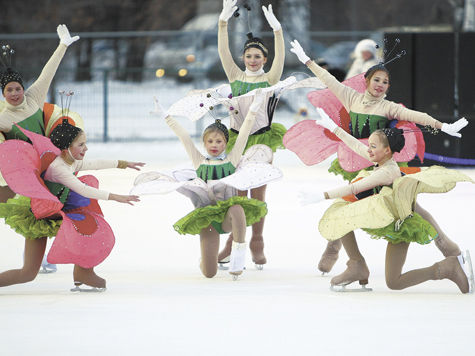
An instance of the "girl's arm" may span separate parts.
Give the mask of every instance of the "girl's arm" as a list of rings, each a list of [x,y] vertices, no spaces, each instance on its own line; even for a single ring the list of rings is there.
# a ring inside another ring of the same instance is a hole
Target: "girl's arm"
[[[168,115],[165,118],[165,120],[168,125],[180,140],[182,143],[195,168],[198,168],[204,158],[204,157],[199,151],[194,144],[189,134],[175,119]]]
[[[272,85],[276,84],[280,79],[282,75],[284,65],[285,55],[285,47],[283,33],[282,28],[280,23],[275,16],[272,9],[272,5],[269,5],[268,8],[262,5],[262,9],[266,19],[273,30],[274,34],[274,59],[271,68],[268,73],[269,83]]]
[[[233,59],[229,48],[228,29],[228,22],[226,21],[219,20],[218,27],[218,51],[221,62],[222,65],[229,82],[233,82],[238,76],[242,72],[240,68],[236,65]]]

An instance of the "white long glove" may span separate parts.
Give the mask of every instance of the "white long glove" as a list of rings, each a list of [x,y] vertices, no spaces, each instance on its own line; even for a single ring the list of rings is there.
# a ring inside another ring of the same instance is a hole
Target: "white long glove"
[[[297,40],[295,40],[290,42],[292,48],[290,48],[290,51],[297,55],[298,59],[304,64],[306,64],[310,59],[305,53],[303,49]]]
[[[275,16],[273,12],[272,5],[268,5],[268,9],[264,6],[262,6],[262,9],[264,13],[264,15],[271,28],[274,30],[272,31],[278,31],[281,29],[281,25],[280,23]]]
[[[256,93],[254,97],[254,99],[249,109],[250,112],[257,113],[264,102],[266,98],[266,93],[261,90],[263,89],[256,89]]]
[[[154,101],[154,110],[150,112],[150,114],[162,120],[166,118],[168,115],[167,113],[160,104],[157,98],[155,96],[153,97]]]
[[[462,135],[458,132],[468,124],[468,121],[464,118],[462,118],[451,124],[444,123],[442,124],[441,131],[442,131],[452,136],[459,137],[459,139]]]
[[[227,22],[237,9],[236,2],[237,4],[237,0],[223,0],[223,7],[222,11],[219,16],[219,20]]]
[[[80,37],[78,36],[71,37],[71,36],[68,29],[65,24],[59,24],[57,28],[57,32],[60,39],[60,43],[64,44],[67,46],[71,45],[74,42],[80,39]]]
[[[324,200],[325,200],[324,193],[322,192],[316,192],[300,191],[298,195],[298,198],[301,206],[309,205],[318,203]]]
[[[315,122],[317,124],[333,132],[338,126],[327,114],[322,108],[316,108],[316,110],[320,117],[320,119]]]

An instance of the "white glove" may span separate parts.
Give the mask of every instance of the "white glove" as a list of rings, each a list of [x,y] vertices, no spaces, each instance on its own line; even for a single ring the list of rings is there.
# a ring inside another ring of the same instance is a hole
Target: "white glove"
[[[264,13],[264,15],[271,28],[274,30],[272,31],[277,31],[281,29],[281,25],[280,23],[275,16],[272,9],[272,5],[270,5],[269,4],[268,9],[264,6],[262,6],[262,9]]]
[[[166,111],[163,108],[158,101],[158,100],[155,96],[153,97],[154,101],[154,110],[150,112],[150,114],[162,120],[166,118],[168,115]]]
[[[290,43],[292,47],[290,50],[291,52],[295,53],[300,61],[304,64],[311,60],[310,59],[305,53],[303,49],[297,40],[293,40],[295,41],[291,41]]]
[[[223,7],[222,11],[219,16],[219,20],[227,22],[237,9],[237,8],[236,4],[237,0],[223,0]]]
[[[332,132],[334,132],[334,131],[338,126],[327,114],[322,108],[316,108],[317,113],[319,114],[320,118],[319,120],[316,120],[316,124],[322,126]]]
[[[67,46],[71,45],[74,42],[80,39],[80,37],[78,36],[71,37],[68,28],[63,24],[59,25],[58,24],[57,31],[58,35],[60,39],[60,43],[64,44]]]
[[[441,131],[442,131],[452,136],[459,137],[459,139],[462,135],[457,131],[459,131],[466,126],[467,126],[468,122],[465,118],[461,118],[454,123],[449,124],[445,123],[442,124]]]
[[[251,105],[250,106],[249,111],[254,113],[258,112],[262,105],[265,101],[266,97],[266,93],[261,90],[263,89],[256,89],[256,92],[254,96],[254,99]]]
[[[299,201],[301,206],[309,205],[318,203],[324,200],[325,200],[324,193],[322,192],[314,192],[300,191],[298,195]]]

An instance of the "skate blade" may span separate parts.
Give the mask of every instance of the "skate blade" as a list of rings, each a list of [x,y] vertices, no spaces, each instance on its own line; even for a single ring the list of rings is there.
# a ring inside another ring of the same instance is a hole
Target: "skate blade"
[[[331,291],[336,292],[351,292],[349,293],[358,292],[371,292],[372,290],[372,288],[367,288],[366,285],[361,285],[361,288],[347,288],[346,285],[331,285],[330,288]]]
[[[228,262],[218,262],[218,269],[221,270],[227,270],[229,269]]]
[[[57,269],[50,269],[43,267],[37,272],[40,274],[48,274],[57,272]]]
[[[106,288],[94,287],[82,288],[78,285],[74,286],[76,287],[70,289],[71,292],[77,292],[96,293],[101,293],[106,291]]]
[[[469,293],[472,294],[474,293],[474,289],[475,285],[473,269],[471,258],[469,250],[466,250],[463,255],[464,263],[464,272],[466,273],[469,283]],[[466,267],[465,265],[466,262]]]
[[[264,268],[264,264],[261,264],[255,263],[255,268],[258,270],[263,270]]]

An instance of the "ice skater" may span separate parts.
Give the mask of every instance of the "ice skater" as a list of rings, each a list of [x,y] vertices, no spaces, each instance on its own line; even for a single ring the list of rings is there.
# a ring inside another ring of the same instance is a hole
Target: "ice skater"
[[[359,251],[353,230],[360,227],[374,238],[383,238],[388,241],[386,253],[386,283],[389,288],[400,290],[431,280],[449,279],[455,283],[463,294],[473,291],[473,273],[469,252],[455,256],[449,256],[431,266],[402,273],[410,242],[426,244],[437,238],[437,233],[430,223],[413,209],[417,194],[425,192],[436,193],[446,192],[453,188],[456,182],[464,181],[473,182],[469,177],[456,171],[434,166],[417,173],[401,176],[400,168],[393,158],[393,153],[401,151],[405,143],[403,130],[396,128],[385,128],[374,131],[368,138],[368,147],[336,125],[323,109],[317,108],[319,115],[322,119],[315,121],[334,134],[359,155],[374,163],[374,170],[370,173],[362,171],[357,179],[348,185],[322,193],[308,194],[303,196],[304,203],[314,203],[324,199],[338,199],[327,209],[319,223],[320,234],[329,240],[341,239],[349,258],[346,271],[332,278],[331,283],[332,289],[345,286],[356,281],[366,289],[370,272],[363,256]]]
[[[390,127],[392,120],[401,120],[406,121],[440,130],[452,136],[461,137],[460,130],[468,124],[467,120],[463,118],[451,124],[443,123],[424,113],[408,109],[401,105],[385,99],[390,83],[389,72],[385,65],[381,63],[370,68],[365,72],[366,91],[361,93],[339,82],[329,72],[322,68],[307,56],[297,40],[291,42],[291,52],[295,53],[300,61],[308,67],[328,88],[339,100],[350,114],[350,126],[351,134],[357,138],[367,138],[377,129]],[[432,215],[416,203],[415,210],[437,230],[436,245],[445,257],[460,255],[461,250],[442,230]],[[322,256],[318,265],[320,272],[329,273],[338,258],[338,254],[341,247],[341,240],[336,240],[328,243],[327,247]],[[337,174],[347,174],[341,167],[337,160],[329,170]]]
[[[22,268],[0,273],[0,287],[27,282],[34,280],[43,260],[46,244],[46,237],[56,237],[48,256],[48,261],[52,263],[75,263],[73,274],[75,287],[73,291],[82,291],[81,285],[92,287],[84,290],[105,291],[106,281],[94,273],[94,267],[105,259],[112,249],[115,240],[111,229],[104,219],[96,199],[111,200],[132,205],[140,199],[136,196],[115,194],[98,188],[97,180],[93,176],[76,177],[77,172],[84,170],[92,170],[110,168],[129,168],[140,170],[144,163],[113,160],[83,160],[87,151],[86,136],[83,130],[70,124],[65,120],[53,130],[49,139],[17,127],[22,134],[33,142],[33,146],[18,140],[9,140],[0,146],[2,161],[1,170],[6,181],[14,185],[15,192],[20,194],[4,203],[0,203],[0,215],[10,227],[25,237],[25,247],[24,264]],[[16,155],[33,155],[35,148],[38,152],[39,167],[34,165],[34,161],[10,160]],[[17,174],[21,167],[21,177]],[[56,152],[56,158],[52,152]]]
[[[253,36],[251,32],[248,33],[248,40],[244,43],[243,53],[244,71],[235,63],[229,48],[227,27],[229,20],[237,9],[237,0],[223,0],[223,9],[219,17],[218,30],[218,50],[222,65],[231,86],[233,98],[245,94],[257,88],[269,87],[279,82],[283,72],[285,53],[285,48],[282,27],[272,11],[272,4],[267,7],[262,6],[263,13],[274,33],[274,43],[275,55],[270,69],[267,73],[263,69],[268,57],[268,49],[261,39]],[[282,138],[286,131],[285,127],[281,124],[272,122],[274,113],[278,100],[275,93],[269,92],[266,97],[265,103],[256,114],[256,121],[251,129],[245,150],[256,144],[263,144],[269,146],[274,153],[279,148],[283,149]],[[252,236],[249,243],[253,261],[258,269],[262,269],[267,260],[264,254],[264,242],[263,238],[264,218],[252,225]],[[232,112],[230,124],[229,141],[225,152],[230,152],[234,145],[239,132],[252,102],[252,97],[245,100],[240,100],[239,105]],[[222,263],[227,261],[231,252],[231,245],[233,238],[231,233],[224,248],[219,254],[219,259]],[[250,197],[265,202],[266,185],[250,190]],[[247,196],[248,191],[241,191],[238,195]],[[250,11],[248,5],[246,10]]]

